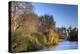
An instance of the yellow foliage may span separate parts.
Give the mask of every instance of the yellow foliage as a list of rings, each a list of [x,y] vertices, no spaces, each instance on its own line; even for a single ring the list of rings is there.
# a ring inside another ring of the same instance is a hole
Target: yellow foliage
[[[56,30],[54,29],[49,29],[48,36],[48,42],[51,44],[57,44],[59,39],[59,37],[57,36],[59,36]]]

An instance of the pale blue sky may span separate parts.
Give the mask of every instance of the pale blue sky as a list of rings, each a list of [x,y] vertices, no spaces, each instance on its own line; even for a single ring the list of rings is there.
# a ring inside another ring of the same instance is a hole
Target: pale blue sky
[[[73,27],[77,27],[78,25],[78,6],[76,5],[71,5],[59,4],[55,4],[41,3],[32,3],[32,4],[34,7],[34,12],[40,16],[43,15],[47,14],[55,16],[54,17],[55,22],[56,20],[56,27],[68,26],[71,25]]]

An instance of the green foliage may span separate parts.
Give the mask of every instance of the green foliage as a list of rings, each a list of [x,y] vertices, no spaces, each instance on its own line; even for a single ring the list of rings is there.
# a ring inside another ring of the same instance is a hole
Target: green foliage
[[[24,34],[20,32],[12,32],[11,39],[11,48],[12,52],[16,52],[27,51],[32,51],[42,48],[44,46],[41,44],[45,43],[43,41],[44,37],[43,39],[44,35],[43,37],[39,34],[35,33],[31,34]],[[31,35],[32,35],[32,36],[31,37]],[[38,36],[37,37],[37,35],[38,35]]]
[[[11,41],[11,48],[12,52],[18,52],[23,50],[27,50],[27,44],[26,44],[28,39],[22,36],[22,33],[18,32],[12,32]]]
[[[11,48],[12,52],[19,52],[28,51],[26,52],[31,51],[33,51],[41,49],[45,47],[49,47],[54,45],[52,45],[48,44],[47,40],[48,42],[48,36],[47,38],[48,34],[49,33],[45,34],[40,32],[34,33],[28,33],[16,32],[12,32],[11,39]],[[51,43],[55,44],[54,41]],[[54,37],[54,39],[55,39],[55,38]]]
[[[42,33],[34,33],[30,34],[35,38],[38,39],[39,43],[40,42],[44,47],[47,41],[47,36]]]

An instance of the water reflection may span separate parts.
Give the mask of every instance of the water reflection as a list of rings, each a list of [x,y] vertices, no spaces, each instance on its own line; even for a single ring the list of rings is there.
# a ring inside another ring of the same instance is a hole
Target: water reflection
[[[47,51],[52,50],[50,51],[55,50],[62,50],[73,49],[77,49],[78,47],[78,42],[74,41],[73,42],[67,41],[63,41],[61,42],[57,45],[55,47],[49,48],[45,48],[39,51]]]

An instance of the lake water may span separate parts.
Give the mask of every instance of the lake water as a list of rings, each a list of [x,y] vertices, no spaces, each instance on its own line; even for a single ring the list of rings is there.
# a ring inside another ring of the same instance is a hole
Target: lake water
[[[50,48],[45,48],[39,51],[47,51],[60,50],[66,50],[73,49],[77,49],[78,47],[78,43],[76,41],[72,42],[68,41],[60,41],[62,42],[58,42],[60,43],[54,47]]]

